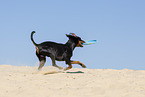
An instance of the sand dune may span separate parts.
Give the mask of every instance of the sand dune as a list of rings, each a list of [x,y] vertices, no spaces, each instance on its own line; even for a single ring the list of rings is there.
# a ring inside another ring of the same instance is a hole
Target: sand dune
[[[121,70],[105,69],[82,69],[78,68],[78,69],[74,68],[68,71],[61,71],[56,68],[52,67],[44,67],[41,72],[37,70],[37,67],[14,66],[9,65],[0,65],[0,97],[145,97],[145,71],[141,70],[131,70],[125,69]]]

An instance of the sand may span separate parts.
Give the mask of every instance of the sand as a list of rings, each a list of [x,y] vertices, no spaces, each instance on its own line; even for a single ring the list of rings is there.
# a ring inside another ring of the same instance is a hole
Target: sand
[[[105,69],[90,69],[74,68],[70,70],[66,71],[61,71],[56,68],[49,66],[50,67],[45,67],[40,71],[37,70],[37,67],[16,66],[7,65],[0,65],[0,97],[145,97],[145,71],[143,70],[131,70],[125,69],[121,70]]]

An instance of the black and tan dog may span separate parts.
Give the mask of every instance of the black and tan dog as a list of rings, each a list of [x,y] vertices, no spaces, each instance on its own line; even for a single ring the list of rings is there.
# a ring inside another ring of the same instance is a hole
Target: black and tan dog
[[[68,36],[66,33],[66,35],[69,39],[66,44],[62,44],[48,41],[38,44],[35,43],[33,39],[33,35],[35,32],[34,30],[31,34],[31,39],[36,48],[36,54],[40,62],[40,64],[38,70],[40,70],[44,65],[46,61],[46,56],[51,58],[52,62],[52,65],[60,69],[64,69],[61,67],[56,65],[56,64],[55,60],[60,61],[65,61],[67,65],[68,63],[69,67],[65,68],[65,70],[71,69],[72,68],[72,64],[78,64],[82,66],[84,68],[86,68],[86,66],[82,63],[78,61],[72,61],[71,59],[73,52],[73,51],[75,48],[76,47],[83,47],[82,43],[85,43],[81,38],[77,36],[73,33],[70,33]]]

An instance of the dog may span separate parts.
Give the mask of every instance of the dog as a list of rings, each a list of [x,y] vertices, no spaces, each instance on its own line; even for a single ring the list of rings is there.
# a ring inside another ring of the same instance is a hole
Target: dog
[[[64,69],[64,70],[68,70],[72,68],[72,64],[78,64],[84,68],[86,68],[86,66],[82,63],[78,61],[72,61],[71,58],[73,54],[73,49],[74,51],[75,47],[83,47],[83,44],[81,44],[86,42],[84,41],[79,37],[74,34],[75,33],[66,34],[66,36],[70,39],[64,44],[58,43],[49,41],[43,42],[39,44],[35,43],[33,39],[33,35],[35,32],[36,31],[32,31],[31,34],[31,40],[34,45],[36,48],[36,54],[38,58],[40,63],[38,69],[38,70],[42,70],[41,69],[44,65],[46,61],[46,56],[51,58],[52,62],[52,66],[54,66],[60,69],[62,69],[64,68],[57,65],[56,64],[55,60],[60,61],[65,61],[65,63],[69,65],[69,66]]]

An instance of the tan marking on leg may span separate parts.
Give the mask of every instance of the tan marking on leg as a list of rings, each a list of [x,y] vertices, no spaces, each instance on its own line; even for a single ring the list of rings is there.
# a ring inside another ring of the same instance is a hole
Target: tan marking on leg
[[[79,61],[71,61],[71,64],[79,64],[80,65],[84,68],[86,68],[86,66],[82,63]]]
[[[65,69],[66,70],[68,70],[72,68],[72,65],[68,65],[70,66]]]
[[[39,54],[39,50],[37,46],[35,46],[38,54]]]

